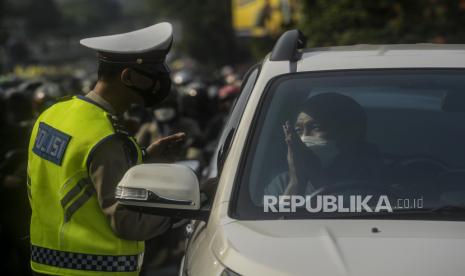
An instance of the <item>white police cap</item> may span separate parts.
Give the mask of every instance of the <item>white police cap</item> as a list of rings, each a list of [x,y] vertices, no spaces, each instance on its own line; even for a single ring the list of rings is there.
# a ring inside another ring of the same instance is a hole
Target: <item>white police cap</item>
[[[112,63],[143,64],[163,63],[166,56],[171,47],[173,39],[173,32],[172,25],[166,22],[162,22],[145,28],[130,32],[120,34],[86,38],[79,41],[82,45],[98,51],[98,56],[100,60]]]

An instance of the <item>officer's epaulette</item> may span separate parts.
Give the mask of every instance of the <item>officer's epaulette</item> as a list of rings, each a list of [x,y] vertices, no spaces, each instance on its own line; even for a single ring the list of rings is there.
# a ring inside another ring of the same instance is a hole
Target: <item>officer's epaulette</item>
[[[66,96],[58,97],[56,100],[56,102],[60,102],[67,101],[73,98],[73,95],[64,95]]]
[[[116,133],[124,134],[125,135],[129,135],[129,133],[126,127],[118,116],[110,114],[107,114],[107,116],[111,123]]]

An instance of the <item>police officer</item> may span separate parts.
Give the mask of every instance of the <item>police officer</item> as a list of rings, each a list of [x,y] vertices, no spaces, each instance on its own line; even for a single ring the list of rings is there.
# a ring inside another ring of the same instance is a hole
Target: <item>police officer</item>
[[[63,99],[45,111],[38,119],[33,129],[29,147],[28,166],[28,191],[32,208],[31,229],[31,265],[36,274],[57,275],[137,275],[141,265],[144,241],[164,232],[170,225],[170,219],[126,210],[116,202],[114,195],[116,186],[126,171],[132,166],[143,161],[167,161],[184,139],[184,134],[180,133],[167,137],[152,144],[144,152],[127,133],[119,120],[119,116],[133,104],[152,106],[166,97],[170,90],[169,70],[164,60],[172,44],[172,26],[168,23],[161,23],[139,30],[122,34],[82,39],[81,44],[97,51],[99,62],[98,81],[93,91],[86,95]]]

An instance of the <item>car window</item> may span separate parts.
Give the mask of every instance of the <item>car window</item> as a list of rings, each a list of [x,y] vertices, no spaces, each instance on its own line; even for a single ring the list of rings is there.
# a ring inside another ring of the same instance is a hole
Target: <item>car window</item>
[[[456,69],[409,69],[391,70],[362,70],[292,74],[275,79],[270,86],[256,116],[244,158],[237,187],[233,216],[246,219],[292,217],[346,217],[355,213],[373,212],[375,217],[410,210],[435,210],[445,206],[465,206],[465,71]],[[359,200],[371,199],[361,206]]]
[[[209,170],[207,178],[214,178],[218,177],[219,172],[223,165],[234,135],[243,113],[258,76],[260,71],[261,64],[258,64],[249,69],[249,70],[244,77],[242,84],[240,96],[238,98],[233,107],[230,115],[224,127],[218,143],[218,145],[213,158],[209,167]]]

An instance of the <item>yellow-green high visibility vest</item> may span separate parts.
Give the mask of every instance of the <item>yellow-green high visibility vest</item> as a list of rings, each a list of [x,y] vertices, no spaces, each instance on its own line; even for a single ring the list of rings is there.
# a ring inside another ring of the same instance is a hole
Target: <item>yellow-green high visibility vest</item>
[[[88,165],[93,150],[99,143],[117,135],[124,135],[134,147],[135,163],[141,162],[142,156],[140,148],[133,139],[119,132],[116,123],[105,110],[86,98],[77,96],[57,103],[45,111],[38,119],[34,126],[29,146],[28,167],[28,187],[32,212],[30,233],[31,243],[31,266],[34,271],[54,275],[137,275],[144,247],[144,242],[125,240],[117,237],[111,228],[109,219],[103,214],[99,206],[93,185],[89,179]]]

